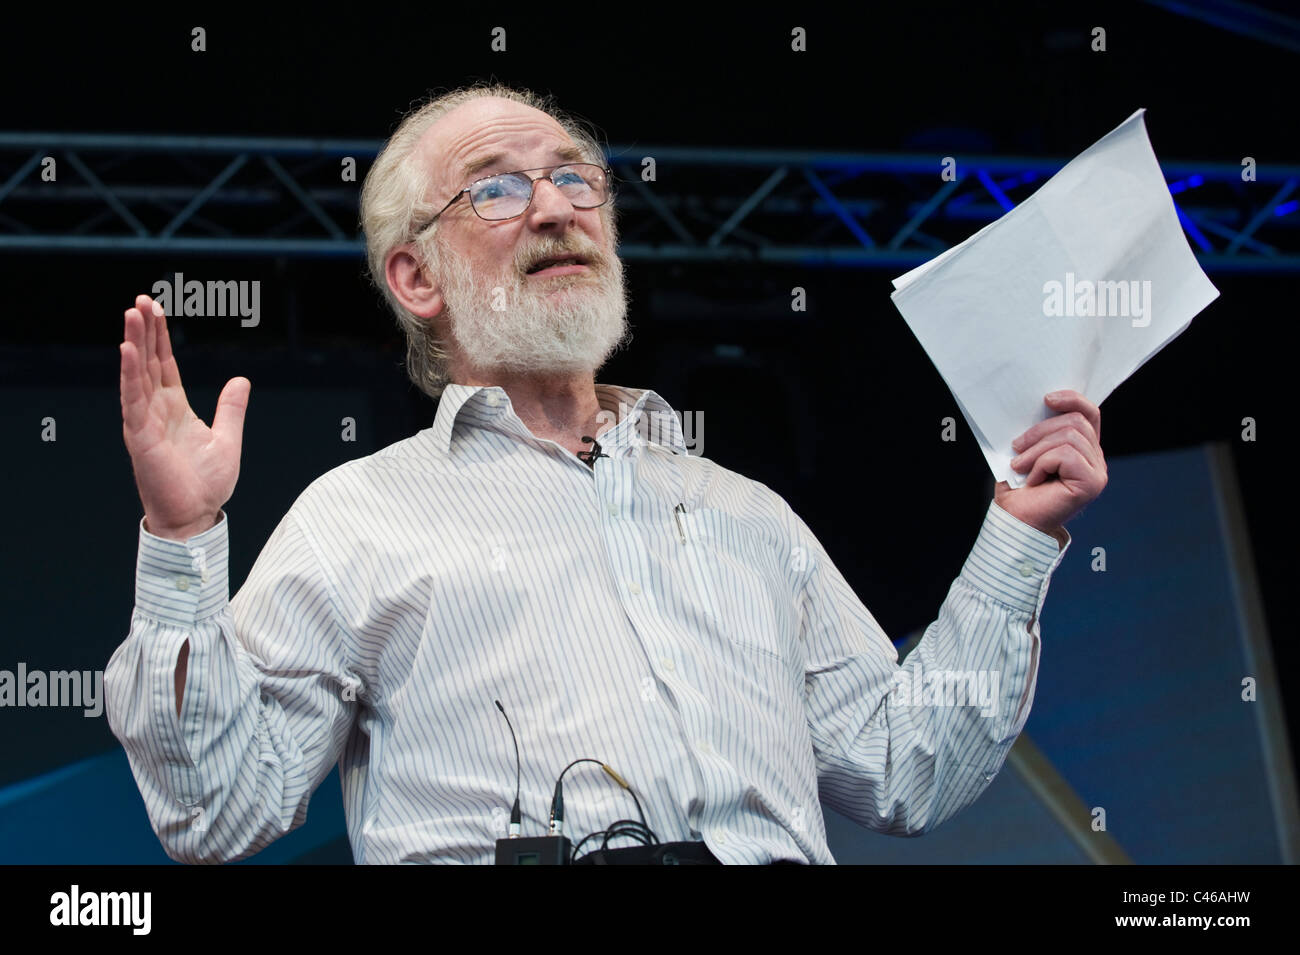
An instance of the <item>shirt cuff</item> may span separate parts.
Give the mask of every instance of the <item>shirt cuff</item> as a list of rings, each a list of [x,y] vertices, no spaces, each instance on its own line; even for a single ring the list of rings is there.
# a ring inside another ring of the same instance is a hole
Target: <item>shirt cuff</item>
[[[197,621],[220,612],[228,601],[228,541],[227,516],[222,509],[217,523],[211,528],[184,541],[160,538],[146,531],[142,517],[139,529],[139,544],[136,577],[136,609],[147,617],[188,629]]]
[[[994,502],[990,502],[981,530],[959,576],[971,586],[1003,604],[1038,617],[1050,577],[1062,559],[1072,540],[1067,532],[1064,547],[1055,538],[1025,523],[1004,510]]]

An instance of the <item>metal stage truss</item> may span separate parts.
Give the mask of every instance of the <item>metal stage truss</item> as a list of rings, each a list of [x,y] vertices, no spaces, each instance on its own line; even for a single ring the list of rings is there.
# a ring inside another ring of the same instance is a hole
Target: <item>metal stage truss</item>
[[[955,155],[955,178],[945,182],[939,154],[611,146],[608,161],[616,173],[623,258],[639,262],[726,262],[789,266],[903,270],[926,261],[1012,208],[1063,166],[1069,159],[1015,156]],[[382,143],[364,140],[0,132],[0,249],[99,254],[148,253],[258,257],[360,257],[364,249],[357,216],[360,182]],[[1241,164],[1171,160],[1161,165],[1190,243],[1206,271],[1284,272],[1300,270],[1300,164],[1258,161],[1254,181],[1243,181]],[[344,163],[355,162],[355,180],[343,181]],[[654,181],[643,179],[646,157],[653,159]],[[50,158],[56,178],[44,181]]]

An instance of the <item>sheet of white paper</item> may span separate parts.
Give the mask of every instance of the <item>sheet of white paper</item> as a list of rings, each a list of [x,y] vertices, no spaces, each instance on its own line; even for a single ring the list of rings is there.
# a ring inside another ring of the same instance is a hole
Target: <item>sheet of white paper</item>
[[[962,243],[894,280],[892,299],[951,390],[994,475],[1014,487],[1024,486],[1025,476],[1011,469],[1013,439],[1051,414],[1042,396],[1060,389],[1074,389],[1098,405],[1130,375],[1177,336],[1218,295],[1189,248],[1139,111],[1064,167],[1028,199]]]

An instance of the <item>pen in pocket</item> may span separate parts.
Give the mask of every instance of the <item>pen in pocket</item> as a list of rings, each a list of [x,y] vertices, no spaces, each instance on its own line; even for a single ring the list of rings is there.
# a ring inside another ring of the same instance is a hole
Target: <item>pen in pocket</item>
[[[683,503],[678,503],[674,510],[674,515],[682,543],[686,543],[687,539],[683,523],[682,517],[685,513],[685,508]]]

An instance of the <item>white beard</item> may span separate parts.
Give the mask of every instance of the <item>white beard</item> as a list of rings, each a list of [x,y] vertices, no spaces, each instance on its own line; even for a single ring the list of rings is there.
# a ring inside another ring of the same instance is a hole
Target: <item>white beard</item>
[[[628,335],[623,262],[615,255],[606,255],[590,240],[580,236],[565,244],[553,238],[542,239],[521,250],[512,265],[497,276],[476,276],[462,256],[438,242],[438,270],[451,336],[469,368],[477,372],[505,371],[512,374],[595,373]],[[536,279],[526,276],[526,266],[542,257],[568,251],[584,256],[592,272]]]

